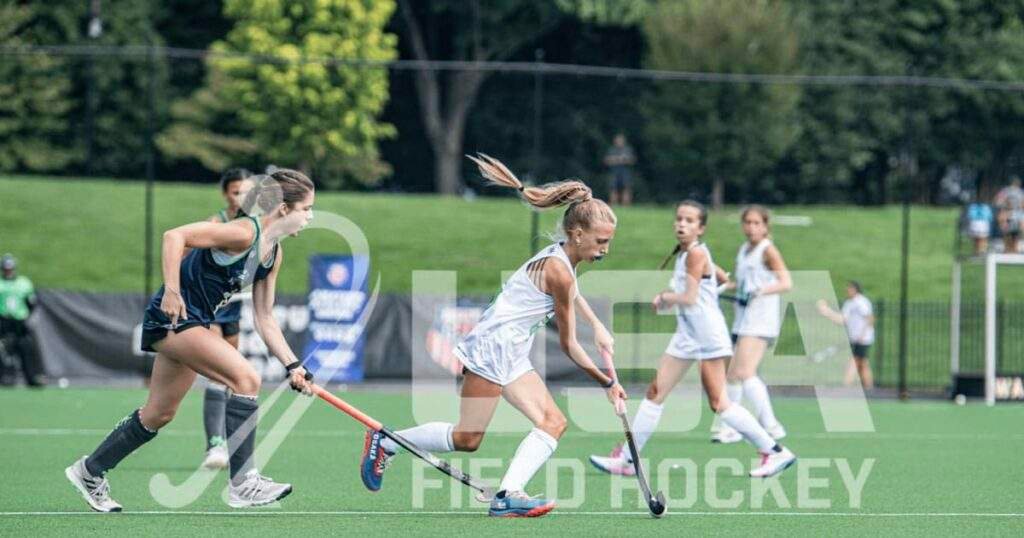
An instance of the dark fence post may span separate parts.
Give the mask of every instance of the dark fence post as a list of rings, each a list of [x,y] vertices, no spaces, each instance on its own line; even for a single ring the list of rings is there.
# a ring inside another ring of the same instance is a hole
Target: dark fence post
[[[538,68],[534,74],[534,93],[533,152],[532,158],[533,162],[533,180],[535,184],[541,184],[541,148],[543,132],[542,127],[543,89],[543,77],[541,72]],[[536,210],[531,212],[530,256],[538,251],[539,227],[539,214]],[[535,52],[535,63],[539,66],[544,60],[544,50],[537,48]]]
[[[147,297],[152,293],[153,261],[153,231],[154,227],[153,208],[153,190],[155,178],[155,146],[156,98],[155,94],[157,73],[156,47],[151,44],[148,53],[149,80],[147,89],[148,99],[147,127],[146,132],[147,138],[146,153],[145,222],[144,230],[145,236],[144,292]]]
[[[1006,302],[1002,299],[997,300],[996,317],[997,321],[996,340],[996,372],[998,376],[1000,371],[1000,367],[1003,363],[1002,358],[1005,356],[1004,351],[1004,335],[1006,326],[1005,322],[1006,314]]]
[[[876,384],[882,385],[884,377],[884,369],[885,345],[886,341],[885,336],[885,324],[886,320],[885,313],[886,302],[883,298],[877,301],[875,330],[876,338],[875,344],[876,350],[875,349],[877,367],[876,380]]]

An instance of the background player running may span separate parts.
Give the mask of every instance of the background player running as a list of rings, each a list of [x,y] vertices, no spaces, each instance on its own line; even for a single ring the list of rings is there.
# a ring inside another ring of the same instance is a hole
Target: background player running
[[[227,386],[209,380],[204,392],[203,409],[203,419],[206,443],[206,453],[202,466],[208,469],[227,469],[229,459],[224,428],[225,410],[227,399]],[[219,184],[226,207],[210,218],[209,222],[226,223],[245,215],[242,206],[246,196],[252,186],[251,173],[242,167],[226,170],[221,176]],[[240,328],[239,323],[241,315],[241,301],[233,300],[216,311],[215,322],[209,326],[211,331],[223,337],[229,344],[238,350]]]
[[[576,267],[580,262],[601,260],[608,252],[616,227],[616,216],[605,202],[593,198],[591,189],[580,181],[566,181],[538,187],[525,187],[500,161],[484,156],[475,160],[483,176],[496,185],[518,189],[523,200],[538,209],[568,205],[561,222],[565,240],[547,247],[528,260],[505,283],[502,290],[455,352],[464,368],[458,424],[432,422],[397,432],[413,443],[430,452],[477,451],[501,396],[535,425],[514,454],[488,513],[495,517],[537,517],[552,511],[556,503],[524,493],[528,481],[554,452],[568,422],[528,358],[535,332],[554,315],[558,325],[561,347],[568,357],[606,389],[610,401],[626,397],[623,388],[599,370],[576,339],[576,310],[593,326],[598,349],[613,352],[612,337],[577,290]],[[371,430],[366,437],[361,473],[365,486],[372,491],[380,490],[384,469],[398,450],[396,443]]]
[[[787,433],[775,416],[766,385],[757,374],[758,367],[768,349],[778,338],[781,326],[781,299],[779,294],[790,290],[792,286],[791,277],[780,252],[769,236],[770,213],[766,207],[752,204],[741,212],[742,231],[748,240],[740,247],[736,260],[735,271],[738,301],[734,303],[735,313],[732,331],[735,344],[733,357],[729,363],[727,375],[727,392],[729,400],[736,405],[745,400],[758,421],[775,440],[782,439]],[[712,436],[712,442],[731,443],[740,441],[744,438],[734,429],[724,426]]]
[[[255,427],[258,417],[257,397],[261,383],[260,375],[237,350],[208,328],[215,322],[215,312],[246,285],[253,284],[254,324],[272,354],[284,364],[289,373],[292,389],[310,392],[306,372],[289,347],[273,315],[275,285],[283,254],[278,241],[303,229],[311,220],[315,186],[303,173],[282,169],[261,180],[250,195],[258,215],[223,223],[197,222],[166,231],[163,236],[163,283],[144,313],[142,350],[157,352],[147,402],[124,418],[90,455],[83,457],[64,470],[67,477],[95,511],[118,512],[122,506],[111,498],[106,473],[131,453],[154,438],[159,430],[171,421],[198,373],[227,386],[232,394],[227,398],[225,423],[230,456],[229,503],[232,507],[265,506],[291,493],[291,484],[277,483],[259,473],[254,467]]]
[[[675,257],[675,267],[669,290],[660,293],[651,301],[655,310],[674,306],[677,318],[677,329],[660,361],[655,378],[651,383],[632,423],[637,450],[641,450],[656,428],[661,416],[665,399],[695,362],[699,364],[701,381],[711,408],[722,422],[741,433],[762,454],[761,464],[750,472],[751,477],[765,477],[775,475],[791,465],[797,459],[792,452],[776,443],[752,415],[740,405],[733,405],[726,393],[726,360],[731,356],[732,347],[724,317],[718,305],[718,283],[725,273],[715,267],[709,250],[700,239],[706,229],[707,213],[703,205],[693,201],[684,201],[677,206],[674,230],[679,244],[662,266]],[[633,468],[620,444],[609,457],[591,456],[590,460],[598,469],[612,474],[633,475]]]

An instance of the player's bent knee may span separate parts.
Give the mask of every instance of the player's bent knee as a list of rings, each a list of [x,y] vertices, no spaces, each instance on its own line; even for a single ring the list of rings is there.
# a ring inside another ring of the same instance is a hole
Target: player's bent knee
[[[482,443],[484,436],[483,432],[459,432],[457,431],[452,433],[452,440],[455,450],[465,452],[473,452],[477,451]]]
[[[658,404],[663,403],[667,395],[667,391],[660,390],[656,383],[651,383],[648,388],[645,394],[646,399]]]
[[[259,374],[251,368],[242,374],[231,380],[230,387],[232,391],[237,394],[254,395],[260,391],[261,385],[261,379]]]
[[[556,410],[556,412],[552,412],[546,413],[541,423],[536,426],[556,439],[559,439],[564,433],[567,428],[567,419],[561,412]]]

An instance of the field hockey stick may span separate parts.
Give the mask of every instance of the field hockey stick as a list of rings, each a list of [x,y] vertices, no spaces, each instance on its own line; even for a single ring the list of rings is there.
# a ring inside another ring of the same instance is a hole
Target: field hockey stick
[[[742,299],[734,295],[724,294],[727,288],[727,284],[722,284],[717,288],[718,294],[719,299],[741,304],[741,306],[745,306],[746,302]]]
[[[486,485],[431,453],[422,449],[386,427],[380,422],[318,385],[312,385],[312,392],[334,407],[340,410],[372,430],[379,432],[403,448],[447,475],[459,481],[477,492],[476,499],[481,502],[489,502],[495,497],[496,489]]]
[[[615,401],[615,412],[620,418],[623,424],[624,432],[631,455],[636,476],[650,511],[654,517],[659,518],[667,513],[667,506],[663,493],[659,490],[653,497],[643,469],[626,410],[625,401],[620,398]],[[613,363],[611,354],[604,350],[600,350],[611,377],[618,383],[617,374]]]

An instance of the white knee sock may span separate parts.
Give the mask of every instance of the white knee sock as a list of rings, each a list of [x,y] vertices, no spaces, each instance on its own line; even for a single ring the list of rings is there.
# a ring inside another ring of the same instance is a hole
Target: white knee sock
[[[658,424],[663,411],[664,405],[656,403],[648,399],[643,399],[631,424],[634,438],[638,452],[642,451],[643,447],[652,435]],[[627,461],[632,461],[628,447],[624,446],[622,454]]]
[[[777,418],[775,417],[766,385],[758,376],[754,376],[745,380],[742,386],[745,397],[750,402],[753,414],[764,428],[773,427],[778,424]]]
[[[523,491],[526,485],[533,476],[554,452],[558,444],[557,440],[546,432],[538,428],[534,428],[524,439],[519,446],[501,482],[500,489],[508,491]]]
[[[449,423],[431,422],[396,432],[401,436],[423,450],[435,453],[445,453],[454,451],[452,436],[454,425]],[[399,447],[393,440],[386,438],[380,443],[385,451],[393,454],[397,452]]]
[[[776,444],[776,443],[754,417],[750,412],[740,405],[733,403],[723,411],[718,414],[722,422],[736,430],[749,442],[755,446],[761,453],[769,453]]]
[[[742,384],[737,382],[728,382],[726,386],[726,393],[731,403],[739,404],[741,403],[744,393]],[[713,419],[711,429],[712,434],[720,431],[721,427],[721,421],[717,414]]]

